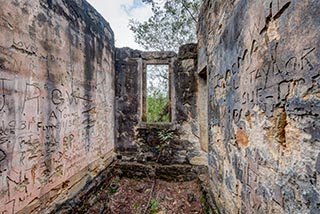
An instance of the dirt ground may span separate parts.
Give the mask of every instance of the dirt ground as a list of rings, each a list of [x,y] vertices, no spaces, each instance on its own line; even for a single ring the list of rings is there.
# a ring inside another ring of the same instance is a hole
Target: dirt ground
[[[109,214],[205,214],[205,207],[199,185],[196,181],[184,182],[169,182],[147,178],[139,180],[126,178],[121,178],[115,177],[107,187],[99,191],[98,193],[91,197],[94,202],[91,206],[85,213],[90,214],[102,213]]]

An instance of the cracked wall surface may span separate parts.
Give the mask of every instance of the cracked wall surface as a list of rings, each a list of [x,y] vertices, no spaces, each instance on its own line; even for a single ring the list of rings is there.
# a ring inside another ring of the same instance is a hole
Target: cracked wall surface
[[[320,195],[319,179],[320,141],[319,137],[320,129],[320,66],[319,62],[320,56],[320,19],[317,13],[320,9],[320,2],[313,0],[297,1],[279,0],[257,1],[249,0],[227,1],[219,1],[205,0],[202,9],[198,34],[199,42],[199,68],[207,67],[208,74],[209,110],[209,169],[214,197],[222,212],[229,213],[319,213]]]
[[[14,0],[10,1],[1,0],[0,19],[0,173],[0,213],[38,213],[43,209],[48,209],[55,202],[64,200],[84,186],[86,181],[106,167],[111,156],[114,145],[114,44],[113,33],[109,25],[85,0],[36,0],[26,1]]]

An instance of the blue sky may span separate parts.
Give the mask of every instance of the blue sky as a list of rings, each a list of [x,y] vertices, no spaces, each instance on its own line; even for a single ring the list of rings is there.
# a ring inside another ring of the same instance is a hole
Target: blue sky
[[[133,33],[129,29],[128,25],[130,18],[133,18],[142,21],[147,20],[152,14],[150,5],[143,4],[140,0],[87,0],[110,24],[115,34],[116,44],[117,47],[129,47],[137,49],[142,49],[139,45],[134,42],[134,38]]]

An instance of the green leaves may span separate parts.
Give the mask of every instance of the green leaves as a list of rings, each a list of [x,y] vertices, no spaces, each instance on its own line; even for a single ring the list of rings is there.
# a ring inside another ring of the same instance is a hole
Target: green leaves
[[[158,204],[157,200],[153,199],[150,201],[149,207],[150,206],[151,207],[150,210],[150,214],[155,214],[158,208]]]
[[[162,130],[158,132],[158,136],[160,140],[162,143],[169,142],[174,138],[175,134],[173,130]]]
[[[165,0],[165,4],[160,4],[159,1],[147,0],[143,0],[143,2],[150,3],[152,4],[152,11],[155,14],[146,21],[142,23],[131,19],[129,25],[130,29],[135,35],[135,41],[147,50],[170,51],[178,51],[178,49],[182,44],[196,42],[196,29],[197,21],[201,0]]]
[[[154,91],[154,93],[148,96],[147,99],[147,122],[169,122],[170,120],[170,115],[168,110],[167,112],[167,105],[169,105],[169,98],[159,91]]]

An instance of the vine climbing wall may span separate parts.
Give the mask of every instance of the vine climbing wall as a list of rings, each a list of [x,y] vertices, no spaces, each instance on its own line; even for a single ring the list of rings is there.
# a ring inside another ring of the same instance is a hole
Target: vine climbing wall
[[[213,195],[222,212],[231,213],[319,213],[320,195],[319,187],[320,171],[320,64],[320,33],[320,19],[318,13],[320,9],[320,2],[315,0],[272,0],[264,1],[260,0],[216,1],[206,0],[202,8],[199,29],[199,61],[203,66],[207,66],[208,76],[209,108],[209,168]]]
[[[84,185],[86,179],[97,174],[112,155],[114,140],[114,44],[113,33],[109,25],[86,1],[78,0],[32,0],[28,1],[16,0],[0,0],[0,152],[0,213],[15,213],[26,207],[30,209],[22,213],[37,212],[47,206],[54,200],[59,201],[67,198],[70,192],[75,192]]]

